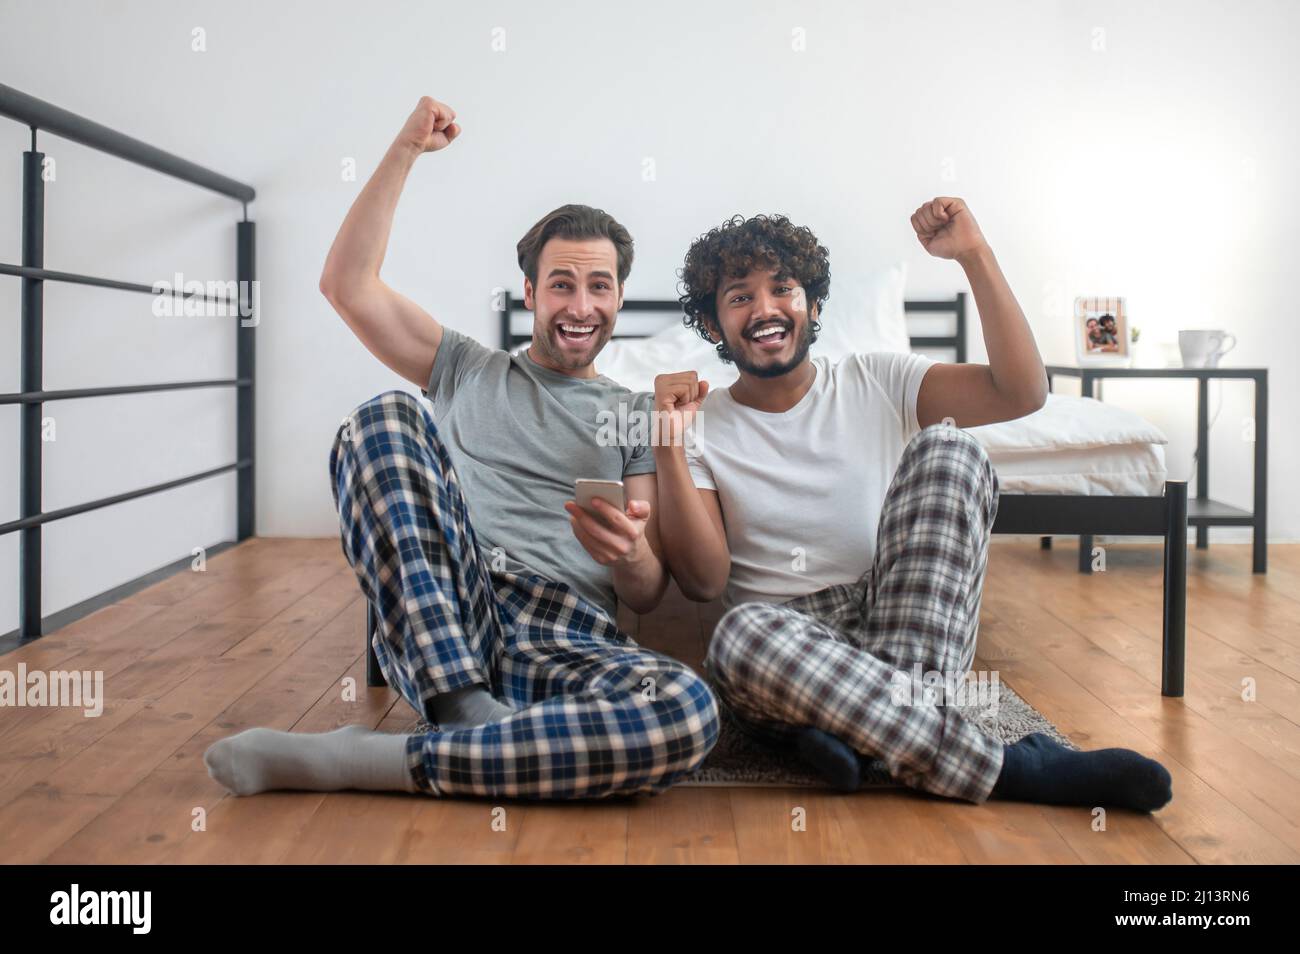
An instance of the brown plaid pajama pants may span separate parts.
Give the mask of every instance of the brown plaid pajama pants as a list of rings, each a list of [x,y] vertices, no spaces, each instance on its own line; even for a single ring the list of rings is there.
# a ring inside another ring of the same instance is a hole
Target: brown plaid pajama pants
[[[861,754],[881,759],[897,782],[932,793],[980,803],[986,800],[1001,771],[1004,745],[970,723],[951,705],[917,703],[910,692],[898,693],[895,673],[906,671],[910,683],[914,664],[952,677],[969,671],[973,661],[989,536],[997,508],[998,479],[981,445],[961,429],[935,424],[919,432],[906,447],[883,504],[874,563],[856,583],[832,586],[781,604],[754,602],[732,607],[717,624],[705,664],[719,696],[738,718],[763,735],[780,738],[796,727],[812,726],[837,736]]]

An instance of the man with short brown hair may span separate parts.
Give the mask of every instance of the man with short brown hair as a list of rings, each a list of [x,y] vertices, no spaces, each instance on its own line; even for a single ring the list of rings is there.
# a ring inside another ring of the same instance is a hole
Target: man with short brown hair
[[[635,395],[596,372],[592,363],[611,335],[633,258],[632,237],[611,215],[583,205],[563,205],[540,220],[517,245],[526,306],[534,312],[533,342],[519,355],[488,348],[437,321],[378,277],[404,178],[420,155],[444,149],[461,134],[453,109],[425,96],[348,214],[326,262],[320,289],[366,347],[387,366],[417,385],[433,405],[433,415],[405,391],[389,391],[357,407],[339,430],[329,460],[343,549],[380,621],[372,645],[386,678],[437,730],[397,736],[353,726],[318,736],[254,729],[214,744],[204,757],[214,777],[238,795],[280,788],[323,790],[351,788],[530,798],[573,798],[660,791],[697,766],[717,741],[716,702],[703,679],[679,661],[638,647],[615,624],[616,599],[644,613],[659,603],[668,582],[658,540],[653,456],[647,447],[602,438],[602,420],[625,404],[648,415],[650,395]],[[625,511],[597,499],[591,512],[569,500],[577,478],[624,481],[628,499]]]

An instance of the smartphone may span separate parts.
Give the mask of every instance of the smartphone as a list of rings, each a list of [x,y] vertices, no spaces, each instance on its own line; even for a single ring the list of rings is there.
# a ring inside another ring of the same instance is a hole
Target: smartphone
[[[597,498],[607,501],[621,512],[626,512],[625,492],[623,482],[619,481],[588,479],[576,479],[575,484],[575,501],[577,505],[594,514],[600,514],[593,506],[593,500]]]

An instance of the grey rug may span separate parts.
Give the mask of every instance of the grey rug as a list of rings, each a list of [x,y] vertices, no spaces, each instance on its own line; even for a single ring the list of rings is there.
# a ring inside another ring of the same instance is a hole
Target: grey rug
[[[724,707],[718,743],[702,765],[677,785],[744,787],[796,787],[825,788],[827,784],[810,770],[798,755],[748,734]],[[1004,683],[999,683],[996,692],[979,704],[954,706],[966,719],[1005,743],[1012,743],[1031,733],[1043,732],[1070,748],[1078,748],[1036,710]],[[862,787],[888,788],[901,786],[891,778],[883,762],[874,759],[863,765]]]
[[[799,756],[747,733],[723,706],[718,742],[702,766],[675,784],[689,786],[763,787],[793,787],[826,788],[826,783],[812,773]],[[989,692],[979,703],[953,706],[969,721],[1006,743],[1012,743],[1031,733],[1042,731],[1069,748],[1078,749],[1041,714],[1004,683],[997,683],[996,692]],[[882,762],[872,759],[862,772],[863,787],[882,788],[902,787],[889,776]],[[405,732],[414,734],[436,731],[436,727],[418,718]]]

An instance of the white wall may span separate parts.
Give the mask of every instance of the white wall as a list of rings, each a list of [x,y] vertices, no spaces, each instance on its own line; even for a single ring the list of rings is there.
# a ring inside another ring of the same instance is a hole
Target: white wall
[[[327,476],[327,451],[339,419],[369,395],[404,384],[365,352],[316,291],[321,263],[349,204],[420,94],[453,104],[466,133],[449,151],[419,161],[398,212],[384,277],[450,325],[492,343],[491,288],[519,285],[513,243],[543,212],[571,200],[607,207],[633,231],[639,253],[627,294],[669,297],[688,241],[734,212],[782,211],[812,226],[831,250],[834,275],[903,257],[911,264],[911,296],[948,295],[963,286],[959,268],[924,256],[907,225],[913,207],[937,193],[965,196],[997,251],[1049,360],[1073,360],[1066,315],[1075,293],[1127,294],[1134,323],[1170,342],[1179,327],[1227,326],[1242,342],[1226,364],[1272,367],[1271,539],[1300,538],[1300,501],[1286,493],[1300,454],[1292,418],[1300,393],[1293,365],[1300,353],[1290,262],[1295,240],[1298,69],[1290,49],[1300,18],[1294,3],[782,3],[532,4],[137,2],[127,5],[7,0],[0,8],[1,81],[256,186],[262,321],[258,336],[258,533],[330,537],[337,533]],[[45,135],[40,144],[59,164],[47,192],[46,266],[150,282],[182,270],[189,278],[233,277],[236,203]],[[228,391],[54,404],[59,440],[47,448],[46,509],[232,460],[234,396]],[[174,323],[149,316],[149,297],[59,286],[47,289],[46,387],[231,375],[234,346],[227,322]],[[234,533],[232,476],[55,524],[46,532],[47,613]],[[1170,433],[1173,476],[1190,473],[1193,384],[1112,383],[1106,397],[1147,414]],[[1246,506],[1250,494],[1249,449],[1239,436],[1249,402],[1229,387],[1213,438],[1213,495]],[[18,261],[22,126],[0,123],[0,261]],[[18,281],[0,277],[0,390],[18,389]],[[0,521],[17,516],[17,409],[0,409]],[[17,538],[0,539],[0,632],[16,617]],[[358,181],[341,179],[344,157],[356,158]],[[193,28],[206,30],[207,52],[191,50]],[[806,51],[792,50],[794,29],[805,30]],[[504,28],[505,51],[492,50],[496,27]],[[654,159],[655,181],[643,180],[644,159]]]

